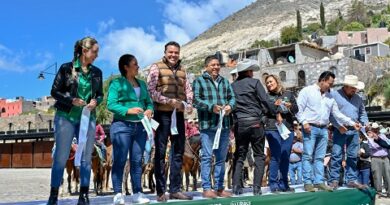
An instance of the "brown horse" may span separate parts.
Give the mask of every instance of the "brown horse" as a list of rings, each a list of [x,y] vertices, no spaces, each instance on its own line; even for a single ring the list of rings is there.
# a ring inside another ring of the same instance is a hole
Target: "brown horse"
[[[97,196],[102,194],[103,182],[103,176],[104,178],[103,169],[103,165],[99,156],[97,149],[98,149],[96,145],[94,145],[91,162],[92,167],[93,177],[94,190]]]
[[[80,172],[79,168],[74,165],[75,154],[77,149],[77,144],[72,144],[70,150],[69,157],[66,163],[67,180],[68,185],[67,187],[68,193],[71,195],[73,193],[77,193],[78,191],[80,181],[79,180],[80,176]],[[72,186],[73,182],[75,188],[74,192],[72,192]],[[61,184],[62,186],[63,182],[63,180]]]
[[[271,159],[271,155],[270,148],[268,147],[264,148],[266,149],[265,154],[266,155],[265,162],[265,172],[263,176],[262,182],[262,186],[264,187],[268,185],[269,168],[270,161]]]
[[[93,178],[94,188],[96,195],[101,195],[109,190],[109,177],[111,172],[112,166],[112,144],[111,142],[107,137],[104,141],[106,148],[106,155],[105,157],[106,161],[103,165],[102,161],[99,156],[97,149],[101,149],[96,145],[94,145],[92,156],[92,169],[94,176]]]
[[[191,174],[193,181],[193,191],[197,191],[197,174],[199,169],[200,163],[199,151],[201,147],[200,138],[199,134],[198,136],[192,136],[191,138],[187,138],[185,142],[185,151],[183,156],[182,171],[182,175],[184,171],[186,182],[186,187],[185,189],[188,193],[189,185],[189,175]]]
[[[149,161],[145,162],[143,162],[142,171],[143,187],[146,188],[147,188],[146,183],[147,180],[148,182],[148,188],[150,189],[150,193],[154,193],[156,188],[155,182],[153,177],[154,175],[154,161],[155,151],[155,147],[153,146],[151,150],[150,155]]]
[[[112,158],[113,153],[112,148],[113,150],[110,140],[107,140],[106,143],[106,162],[103,168],[103,176],[104,174],[103,181],[103,192],[107,192],[109,189],[109,184],[110,174],[112,169],[113,159],[112,161],[113,157]]]

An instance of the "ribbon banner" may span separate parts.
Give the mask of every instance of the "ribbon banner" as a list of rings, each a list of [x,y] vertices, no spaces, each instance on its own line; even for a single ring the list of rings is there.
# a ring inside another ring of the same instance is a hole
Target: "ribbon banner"
[[[224,108],[222,108],[219,113],[219,120],[217,130],[214,138],[213,149],[219,149],[221,130],[222,130],[223,120],[225,113],[225,112]]]
[[[159,123],[153,119],[148,119],[147,115],[146,117],[145,115],[141,122],[144,128],[147,133],[148,138],[145,145],[145,150],[149,153],[151,152],[151,148],[153,145],[154,144],[153,139],[154,135],[153,130],[157,130]]]
[[[176,135],[178,134],[177,125],[176,112],[176,108],[175,108],[172,113],[171,118],[171,124],[170,128],[171,132],[171,135]]]
[[[74,165],[78,167],[81,165],[81,160],[84,148],[85,148],[87,140],[87,136],[89,125],[90,115],[91,111],[85,106],[84,106],[81,117],[79,134],[78,141],[78,147],[76,151],[75,156]]]
[[[291,133],[287,127],[282,123],[280,125],[277,123],[275,123],[275,127],[276,126],[279,133],[284,140],[288,139],[289,138],[289,134]]]

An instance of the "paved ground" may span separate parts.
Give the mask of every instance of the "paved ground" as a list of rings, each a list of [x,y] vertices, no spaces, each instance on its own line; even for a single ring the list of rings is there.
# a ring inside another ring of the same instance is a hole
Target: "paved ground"
[[[47,199],[49,195],[50,185],[50,169],[0,169],[0,204],[20,204],[29,205],[44,204]],[[108,204],[112,203],[112,195],[105,196],[95,197],[91,189],[91,204]],[[74,204],[78,196],[70,196],[66,194],[60,198],[63,205],[70,204]],[[381,198],[376,200],[376,205],[390,205],[390,199]],[[200,197],[200,193],[193,193],[196,198]],[[154,200],[156,195],[149,195],[150,199]],[[130,203],[130,199],[128,196],[125,201]],[[91,188],[93,187],[91,183]]]

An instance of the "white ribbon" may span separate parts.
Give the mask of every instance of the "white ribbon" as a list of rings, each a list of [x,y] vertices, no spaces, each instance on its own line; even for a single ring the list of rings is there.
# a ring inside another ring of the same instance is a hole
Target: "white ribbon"
[[[284,140],[287,140],[285,139],[289,138],[289,134],[291,133],[286,126],[282,123],[280,125],[277,123],[275,123],[275,127],[276,126],[279,133]]]
[[[149,140],[153,138],[153,132],[152,128],[151,123],[147,116],[145,115],[143,119],[142,118],[141,122],[144,128],[147,133],[148,138]]]
[[[82,154],[84,149],[86,145],[87,139],[87,135],[89,126],[90,114],[90,110],[85,106],[84,106],[81,117],[79,134],[78,141],[78,147],[76,151],[75,156],[74,165],[76,166],[80,166],[81,162]]]
[[[171,118],[171,128],[170,126],[171,133],[172,135],[176,135],[178,134],[177,125],[176,111],[176,107],[173,111]],[[186,102],[182,101],[182,102],[184,106],[184,109],[186,112],[188,105]]]
[[[170,127],[171,135],[176,135],[178,134],[177,125],[176,112],[176,108],[175,108],[172,113],[171,118],[171,125]]]
[[[225,110],[222,108],[219,113],[220,117],[219,115],[219,120],[217,130],[215,136],[213,145],[213,149],[219,149],[220,136],[222,128],[224,115],[225,115]]]
[[[148,138],[145,145],[145,150],[150,153],[152,147],[154,143],[153,139],[154,135],[153,130],[157,130],[159,123],[153,119],[148,119],[147,115],[146,117],[145,115],[144,117],[141,121],[142,125],[143,123],[144,128],[147,133]]]

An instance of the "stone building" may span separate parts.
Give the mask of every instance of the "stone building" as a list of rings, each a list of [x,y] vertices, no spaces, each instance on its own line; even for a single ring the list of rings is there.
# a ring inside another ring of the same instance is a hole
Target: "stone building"
[[[16,133],[14,132],[29,131],[35,132],[42,131],[47,131],[52,130],[54,126],[53,121],[55,116],[51,115],[38,113],[36,114],[21,115],[4,118],[1,118],[0,123],[0,134],[8,133],[9,134]]]

